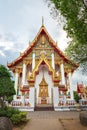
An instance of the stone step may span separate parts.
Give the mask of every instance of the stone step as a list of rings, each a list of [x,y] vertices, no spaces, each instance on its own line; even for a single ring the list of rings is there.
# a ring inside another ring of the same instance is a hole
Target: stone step
[[[46,106],[41,106],[43,107],[39,106],[37,106],[33,109],[36,111],[54,111],[54,107],[50,106],[52,107]]]

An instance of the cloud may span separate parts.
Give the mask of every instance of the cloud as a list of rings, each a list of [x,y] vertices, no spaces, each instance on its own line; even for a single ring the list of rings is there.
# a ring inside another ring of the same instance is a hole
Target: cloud
[[[2,50],[0,50],[0,54],[2,57],[6,57],[6,56]]]
[[[13,42],[9,41],[2,41],[4,42],[0,41],[0,49],[2,47],[4,51],[9,50],[11,50],[12,49],[14,45]]]
[[[73,90],[77,90],[77,83],[81,83],[79,84],[83,83],[86,87],[87,85],[87,79],[86,81],[87,77],[87,76],[82,74],[81,70],[80,72],[79,69],[75,70],[77,71],[74,71],[73,75],[72,73],[71,82]]]
[[[78,83],[80,82],[81,84],[83,82],[85,85],[87,77],[87,76],[82,74],[82,72],[78,70],[74,72],[72,76],[73,83],[79,82]],[[76,80],[77,78],[77,82]]]
[[[43,2],[43,0],[39,0],[36,2],[33,0],[30,2],[26,0],[24,2],[23,0],[21,1],[19,0],[16,6],[16,2],[8,2],[4,11],[2,7],[1,13],[3,11],[4,14],[1,15],[2,20],[0,22],[0,30],[2,30],[3,34],[2,34],[0,39],[3,41],[0,41],[1,47],[3,47],[3,51],[10,51],[17,52],[23,51],[27,48],[29,40],[32,41],[36,35],[41,25],[42,17],[43,15],[45,20],[44,21],[47,26],[48,29],[47,29],[53,38],[54,39],[58,41],[59,41],[59,46],[61,46],[60,48],[64,47],[65,42],[62,37],[63,37],[62,34],[61,30],[58,26],[58,30],[57,27],[57,22],[50,17],[50,11],[48,7],[47,8],[47,3]],[[3,22],[4,18],[7,18],[7,17],[8,16],[8,19],[5,24],[4,20]],[[1,5],[2,6],[4,5],[4,1]],[[57,35],[58,33],[59,35],[59,36]],[[60,41],[58,40],[59,38],[60,40]],[[8,15],[6,14],[10,14]]]
[[[7,64],[7,62],[11,62],[17,58],[20,54],[20,52],[22,52],[27,48],[28,44],[27,40],[24,39],[29,39],[24,36],[22,38],[19,34],[19,36],[11,34],[12,33],[8,34],[10,33],[5,34],[7,33],[4,34],[4,33],[0,35],[1,36],[0,41],[0,64],[8,65]]]

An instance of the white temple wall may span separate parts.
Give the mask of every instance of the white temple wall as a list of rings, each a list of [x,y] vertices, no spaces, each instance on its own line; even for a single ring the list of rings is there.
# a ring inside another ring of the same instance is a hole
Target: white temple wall
[[[68,77],[69,77],[70,89],[70,94],[72,101],[74,98],[73,91],[72,80],[71,76],[71,72],[69,72]]]
[[[18,73],[16,72],[15,76],[15,80],[14,87],[16,93],[13,98],[15,100],[16,100],[17,94],[18,81],[18,77],[19,77]]]
[[[33,87],[30,88],[29,98],[30,108],[31,106],[32,110],[34,110],[35,98],[35,88]]]
[[[55,110],[55,107],[58,107],[59,97],[58,87],[54,87],[53,90],[53,96],[54,108]]]
[[[49,96],[47,100],[47,103],[50,104],[52,103],[52,89],[53,87],[52,76],[48,74],[48,72],[46,68],[44,66],[44,76],[46,83],[47,81],[48,87],[48,94]],[[39,85],[42,80],[43,76],[43,70],[41,67],[39,70],[39,73],[36,77],[35,83],[36,93],[36,102],[37,104],[40,103],[41,98],[37,96],[39,96]]]

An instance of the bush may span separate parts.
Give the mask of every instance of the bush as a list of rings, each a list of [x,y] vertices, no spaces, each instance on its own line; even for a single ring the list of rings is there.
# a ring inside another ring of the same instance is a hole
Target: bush
[[[13,114],[11,118],[12,121],[14,125],[21,124],[22,123],[26,123],[27,121],[26,116],[26,112],[21,112],[18,114]]]
[[[13,114],[19,114],[21,112],[19,110],[14,108],[9,108],[9,106],[6,110],[7,114],[7,117],[11,118]]]
[[[7,117],[7,113],[4,109],[0,109],[0,117]]]
[[[6,109],[0,109],[0,117],[3,117],[1,116],[6,117],[7,117],[11,118],[13,114],[17,114],[21,112],[17,109],[6,107],[4,108]]]
[[[21,119],[19,114],[13,114],[11,118],[11,119],[14,125],[15,123],[15,125],[18,124],[19,124]]]
[[[11,119],[12,123],[16,125],[19,124],[26,123],[27,121],[27,113],[25,112],[20,112],[18,109],[6,107],[5,109],[0,109],[0,117],[7,117]]]

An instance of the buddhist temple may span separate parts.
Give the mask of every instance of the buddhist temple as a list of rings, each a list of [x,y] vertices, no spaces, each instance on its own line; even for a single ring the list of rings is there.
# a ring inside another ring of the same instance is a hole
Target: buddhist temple
[[[42,24],[39,31],[34,39],[29,45],[27,49],[22,53],[21,53],[19,57],[11,63],[8,63],[7,65],[10,70],[14,73],[15,78],[15,82],[14,86],[16,93],[16,95],[14,95],[14,99],[12,102],[12,106],[20,108],[26,108],[26,110],[33,111],[35,110],[35,107],[39,106],[37,105],[44,106],[49,105],[53,107],[55,111],[56,110],[57,110],[61,107],[59,106],[65,105],[67,106],[71,104],[72,105],[74,104],[73,91],[72,85],[71,82],[71,76],[75,69],[76,70],[78,68],[78,64],[73,63],[72,61],[68,59],[65,55],[59,48],[56,42],[52,39],[47,30],[44,24],[44,22],[42,19]]]

